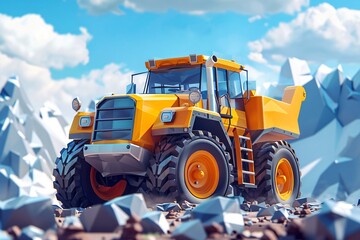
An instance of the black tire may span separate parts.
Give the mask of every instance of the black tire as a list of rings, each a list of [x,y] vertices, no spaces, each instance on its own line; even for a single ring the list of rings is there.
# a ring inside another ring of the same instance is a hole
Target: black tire
[[[301,195],[300,191],[301,183],[300,179],[301,175],[298,159],[296,156],[295,151],[291,148],[290,144],[285,141],[279,141],[275,142],[269,142],[257,144],[254,145],[255,167],[255,172],[257,189],[247,188],[243,190],[243,196],[246,201],[250,201],[265,202],[269,204],[279,203],[290,204]],[[290,164],[293,173],[293,177],[294,182],[291,195],[287,200],[282,199],[276,189],[275,174],[276,176],[276,167],[279,161],[284,158],[287,159]]]
[[[185,200],[194,203],[199,203],[205,200],[204,198],[199,198],[193,195],[186,186],[185,175],[185,166],[188,159],[194,152],[204,150],[211,154],[216,160],[219,173],[219,180],[218,185],[211,197],[228,195],[232,193],[232,187],[229,185],[235,180],[231,174],[233,167],[229,162],[230,156],[226,149],[225,145],[220,142],[218,137],[214,136],[209,132],[201,131],[195,131],[187,135],[181,135],[167,136],[161,139],[155,150],[154,159],[150,161],[150,166],[147,172],[146,188],[150,191],[150,194],[155,195],[162,201],[172,201],[176,200],[180,203]]]
[[[83,208],[104,202],[106,201],[97,196],[92,187],[90,177],[90,172],[92,168],[84,159],[83,150],[84,145],[88,143],[88,140],[75,140],[67,144],[67,148],[62,149],[60,153],[60,157],[57,158],[55,164],[57,165],[53,171],[53,175],[55,178],[53,185],[57,192],[56,195],[57,199],[62,203],[64,208],[81,207]],[[137,191],[133,187],[127,184],[124,194],[131,193]],[[121,176],[111,177],[111,181],[117,182],[124,178]],[[102,177],[100,173],[96,172],[96,177],[98,178],[107,179]]]

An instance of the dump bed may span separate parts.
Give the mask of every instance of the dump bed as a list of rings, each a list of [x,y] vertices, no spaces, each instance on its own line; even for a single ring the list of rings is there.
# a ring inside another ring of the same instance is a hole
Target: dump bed
[[[253,140],[261,142],[264,141],[272,141],[290,139],[298,137],[300,133],[299,128],[298,119],[301,106],[306,97],[306,93],[304,88],[300,86],[292,86],[285,89],[282,101],[262,96],[255,96],[253,91],[248,100],[245,100],[246,117],[249,130]]]

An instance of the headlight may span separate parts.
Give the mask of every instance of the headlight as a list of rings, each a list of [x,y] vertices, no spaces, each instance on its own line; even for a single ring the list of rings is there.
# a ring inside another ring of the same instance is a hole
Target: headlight
[[[75,109],[73,110],[77,112],[81,107],[81,103],[79,98],[77,97],[73,99],[72,104],[72,108]]]
[[[201,92],[197,89],[195,90],[191,90],[191,92],[189,94],[189,100],[194,104],[198,103],[201,99],[202,95],[201,97]]]
[[[163,111],[161,114],[161,121],[165,123],[167,123],[172,122],[174,118],[175,112],[170,110],[170,112],[168,109],[167,111]]]
[[[82,116],[84,117],[80,117],[79,124],[81,127],[89,127],[91,124],[91,120],[90,116]]]

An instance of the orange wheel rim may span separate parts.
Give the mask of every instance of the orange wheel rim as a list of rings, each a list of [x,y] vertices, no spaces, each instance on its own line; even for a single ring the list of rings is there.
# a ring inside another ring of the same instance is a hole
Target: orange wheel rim
[[[292,196],[294,185],[294,176],[292,168],[290,162],[285,158],[281,158],[276,167],[275,177],[276,189],[278,195],[279,195],[280,199],[284,201],[288,200]]]
[[[96,169],[92,167],[90,173],[90,180],[92,188],[95,194],[100,198],[105,201],[107,201],[122,195],[124,194],[127,184],[126,180],[123,179],[121,180],[113,186],[110,187],[108,186],[103,185],[99,183],[98,182],[96,178],[97,173]]]
[[[186,163],[185,168],[185,179],[186,185],[191,194],[198,198],[204,199],[210,197],[215,191],[218,185],[219,180],[219,176],[218,165],[216,160],[213,155],[208,152],[200,150],[193,153],[189,158]]]

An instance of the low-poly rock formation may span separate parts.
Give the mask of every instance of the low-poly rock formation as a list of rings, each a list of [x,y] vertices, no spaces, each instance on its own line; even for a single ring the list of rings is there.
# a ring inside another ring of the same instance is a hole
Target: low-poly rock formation
[[[282,223],[286,221],[287,219],[288,221],[289,215],[286,209],[284,208],[282,208],[274,212],[274,214],[272,216],[271,221],[274,222]]]
[[[207,236],[201,221],[199,220],[191,220],[181,224],[180,226],[175,229],[171,236],[173,238],[177,240],[205,240]]]
[[[360,208],[355,207],[350,204],[343,202],[326,201],[318,214],[315,214],[303,220],[302,227],[303,234],[309,239],[315,239],[319,236],[321,236],[325,239],[360,239]]]
[[[143,226],[144,232],[145,233],[153,233],[166,234],[169,230],[169,224],[162,212],[157,211],[153,211],[145,214],[141,219],[141,225]]]
[[[176,211],[178,211],[182,209],[180,205],[177,203],[164,203],[160,204],[157,204],[156,207],[158,211],[161,211],[166,212],[171,210]]]
[[[44,238],[44,234],[45,234],[43,230],[37,227],[33,226],[27,226],[21,230],[21,234],[18,239],[21,240],[27,240],[42,239]]]
[[[32,225],[39,228],[43,230],[47,230],[55,227],[55,221],[52,207],[51,203],[51,199],[47,197],[41,197],[33,198],[26,196],[22,196],[17,198],[13,198],[6,201],[0,202],[0,228],[5,230],[13,226],[17,226],[21,228],[24,228]]]
[[[237,200],[223,197],[216,197],[205,201],[192,210],[192,215],[194,219],[199,219],[205,227],[206,226],[212,224],[214,221],[222,225],[228,234],[235,232],[242,232],[244,225],[244,221],[241,210],[239,204]]]
[[[113,204],[117,206],[124,211],[127,215],[132,217],[136,216],[137,217],[142,217],[145,213],[149,212],[148,211],[144,198],[144,196],[140,193],[136,194],[133,194],[120,197],[114,199],[104,204],[107,205],[111,205]]]
[[[124,226],[129,217],[121,208],[114,204],[108,204],[98,205],[93,206],[84,210],[80,217],[81,222],[84,227],[85,231],[90,232],[113,232],[120,226]]]
[[[67,216],[69,217],[65,217],[63,223],[61,227],[68,230],[77,231],[83,231],[84,229],[84,228],[79,218],[80,217],[72,216]]]
[[[261,210],[257,213],[257,217],[260,217],[271,216],[278,210],[278,206],[274,205],[270,206],[266,208],[260,209]]]
[[[5,240],[11,240],[14,239],[10,236],[12,235],[10,235],[5,231],[0,230],[0,239]]]
[[[31,105],[17,78],[13,77],[8,80],[0,92],[0,184],[2,188],[0,192],[0,200],[4,200],[22,195],[37,196],[50,196],[54,194],[51,177],[54,164],[54,160],[62,147],[66,144],[67,138],[64,128],[67,125],[64,118],[56,107],[48,102],[41,110],[40,117],[36,114]]]
[[[306,203],[319,203],[316,201],[317,200],[311,197],[306,197],[304,198],[299,198],[294,201],[292,205],[294,207],[299,207]]]

